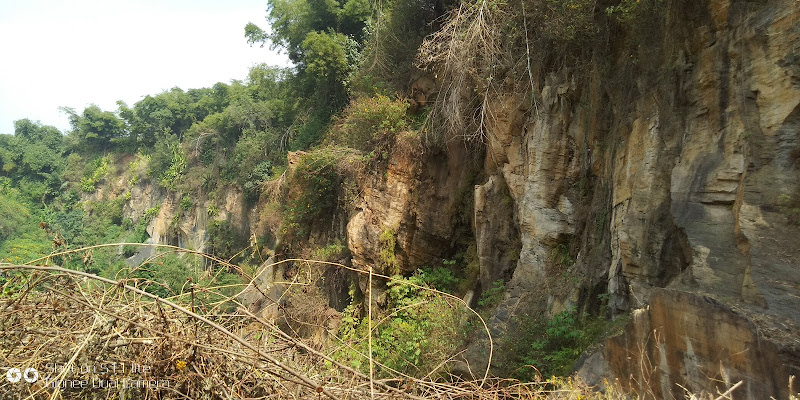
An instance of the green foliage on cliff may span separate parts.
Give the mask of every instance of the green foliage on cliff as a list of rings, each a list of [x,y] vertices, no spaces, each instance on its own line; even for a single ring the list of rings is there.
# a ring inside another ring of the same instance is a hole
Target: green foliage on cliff
[[[332,149],[321,149],[301,156],[289,179],[290,186],[286,202],[282,232],[287,241],[287,245],[291,246],[291,242],[305,239],[315,227],[326,226],[336,209],[340,182],[338,163],[343,159],[344,154],[338,153]]]
[[[371,97],[366,97],[354,99],[328,134],[327,139],[331,142],[365,152],[373,152],[385,159],[393,144],[396,135],[405,130],[410,128],[410,121],[406,114],[408,103],[401,100],[394,100],[382,95]]]
[[[109,171],[110,163],[111,161],[109,156],[102,157],[99,157],[94,160],[87,166],[85,174],[80,180],[80,187],[83,192],[88,193],[94,192],[98,183],[105,178]]]
[[[521,321],[518,334],[508,336],[501,350],[504,359],[503,368],[515,378],[523,380],[536,380],[538,376],[547,378],[551,376],[569,376],[580,355],[591,345],[597,342],[609,327],[609,323],[603,318],[579,315],[574,307],[556,314],[548,319],[540,317],[529,317]]]
[[[385,229],[379,237],[379,245],[380,251],[378,263],[379,263],[379,270],[383,273],[389,275],[395,275],[400,273],[399,268],[399,262],[396,257],[395,253],[396,247],[396,235],[394,231],[390,229]]]
[[[231,260],[241,252],[246,246],[246,239],[242,237],[235,229],[233,229],[228,221],[220,220],[214,220],[208,224],[208,234],[211,238],[208,244],[207,252],[225,260]]]

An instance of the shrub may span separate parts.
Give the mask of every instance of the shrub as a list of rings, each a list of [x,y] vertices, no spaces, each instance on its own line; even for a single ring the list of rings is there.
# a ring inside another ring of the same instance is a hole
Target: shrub
[[[94,159],[88,169],[80,181],[80,186],[82,191],[88,193],[94,192],[98,183],[102,181],[109,171],[110,161],[111,161],[110,156],[105,156]]]
[[[303,154],[289,178],[289,189],[284,214],[282,234],[289,242],[296,240],[304,240],[315,227],[323,226],[329,222],[336,209],[340,184],[339,163],[346,154],[338,151],[334,147]]]
[[[172,147],[172,157],[168,168],[162,175],[159,182],[163,187],[170,189],[174,189],[176,184],[180,179],[187,165],[186,162],[186,156],[182,148],[178,145]]]
[[[163,297],[168,297],[181,293],[188,288],[189,282],[188,278],[191,278],[193,283],[198,281],[198,276],[196,268],[174,254],[167,254],[139,267],[134,270],[134,276],[151,281],[146,283],[145,291]]]
[[[215,220],[208,225],[207,232],[209,237],[208,248],[207,252],[223,259],[230,260],[248,246],[245,238],[235,230],[233,229],[228,221]]]
[[[146,210],[145,213],[144,217],[145,223],[148,223],[154,219],[160,212],[160,205],[156,205]]]
[[[272,177],[272,163],[269,161],[262,161],[255,166],[249,174],[248,172],[246,179],[242,185],[244,194],[247,201],[252,204],[257,201],[261,191],[262,184],[267,181]]]
[[[0,194],[0,243],[4,240],[17,236],[30,217],[30,212],[24,205],[12,197]]]
[[[124,201],[123,197],[118,197],[118,198],[111,200],[97,202],[93,204],[93,214],[98,218],[107,220],[116,225],[122,225]]]
[[[168,132],[164,132],[158,139],[153,149],[148,166],[148,175],[157,180],[160,185],[168,189],[174,189],[175,185],[181,177],[187,165],[185,152],[181,147],[180,142],[177,136]]]
[[[438,367],[453,354],[465,340],[461,309],[427,289],[431,287],[419,273],[407,278],[395,277],[389,282],[386,294],[387,306],[385,317],[373,321],[373,339],[372,348],[375,361],[391,369],[416,376],[422,376]],[[348,362],[354,367],[364,371],[368,371],[368,364],[362,355],[368,352],[367,338],[368,332],[368,318],[359,318],[357,304],[352,303],[345,309],[339,331],[342,340],[350,342],[352,350],[346,348],[333,354],[335,358]],[[394,376],[393,371],[377,365],[375,372],[377,376]]]
[[[141,177],[145,175],[150,161],[150,156],[137,153],[135,160],[129,163],[128,168],[128,177],[129,175],[128,183],[131,187],[135,186],[139,181]]]
[[[365,152],[375,151],[377,155],[388,150],[392,144],[396,135],[409,127],[409,122],[406,117],[407,103],[401,100],[392,100],[385,96],[380,95],[374,97],[357,99],[346,109],[337,125],[329,132],[328,141],[332,143],[345,146]]]
[[[426,282],[432,287],[438,290],[450,293],[459,281],[459,279],[455,277],[450,269],[443,267],[437,267],[433,268],[423,268],[418,271],[418,273],[422,278]],[[446,260],[442,263],[446,266],[451,266],[455,264],[455,260]]]
[[[478,301],[478,306],[483,308],[487,308],[495,306],[502,300],[505,292],[505,282],[502,280],[497,280],[493,282],[492,287],[485,290]]]
[[[600,338],[609,325],[603,318],[591,317],[579,318],[575,308],[571,307],[547,319],[537,317],[522,321],[521,331],[519,335],[512,336],[505,345],[504,351],[508,354],[508,369],[514,371],[513,376],[518,379],[525,380],[535,380],[537,372],[530,368],[521,368],[525,366],[534,366],[543,377],[556,376],[567,376],[571,374],[574,365],[581,353]]]
[[[366,92],[388,93],[392,91],[401,92],[407,90],[408,82],[412,80],[414,70],[414,61],[419,45],[428,34],[435,30],[437,25],[434,20],[440,17],[436,0],[395,0],[384,5],[370,22],[366,29],[367,35],[362,53],[361,68],[351,83],[357,91]]]
[[[551,248],[550,254],[550,258],[553,263],[565,267],[571,266],[574,262],[573,256],[571,254],[568,245],[565,243],[558,243]]]
[[[70,153],[66,159],[66,166],[62,175],[63,179],[70,182],[79,182],[83,176],[86,165],[83,159],[79,154],[75,153]]]
[[[190,211],[193,207],[194,205],[192,200],[190,196],[188,195],[183,195],[181,198],[180,202],[180,206],[181,210],[186,211]]]
[[[345,257],[349,250],[341,241],[337,241],[324,247],[319,248],[314,251],[311,258],[315,260],[333,262],[340,260]]]

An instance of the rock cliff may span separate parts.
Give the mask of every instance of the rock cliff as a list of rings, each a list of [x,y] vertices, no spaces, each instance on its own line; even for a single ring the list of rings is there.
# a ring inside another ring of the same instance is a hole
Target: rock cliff
[[[716,392],[718,386],[745,380],[737,395],[753,399],[786,394],[789,374],[800,375],[800,229],[787,216],[785,204],[800,194],[800,7],[795,1],[754,2],[714,0],[692,3],[669,0],[660,50],[648,61],[611,50],[612,68],[637,72],[604,74],[565,68],[546,73],[533,105],[515,93],[499,93],[485,100],[491,116],[485,134],[486,156],[474,192],[474,236],[480,262],[482,287],[499,278],[509,277],[504,298],[490,321],[495,335],[513,335],[518,317],[540,313],[553,314],[573,305],[584,311],[607,307],[611,315],[634,314],[623,333],[612,339],[585,364],[584,375],[619,378],[631,386],[659,398],[682,397],[683,390]],[[405,271],[442,252],[452,231],[452,194],[466,165],[457,151],[403,161],[394,158],[385,177],[367,188],[363,205],[347,228],[355,266],[378,262],[380,234],[389,229],[397,235],[396,250]],[[480,342],[471,348],[472,365],[479,364]]]
[[[735,398],[759,399],[787,395],[789,375],[800,375],[800,227],[790,211],[800,200],[800,3],[794,0],[756,1],[726,0],[685,1],[663,0],[665,17],[658,19],[651,50],[628,51],[620,39],[593,61],[595,69],[537,67],[536,93],[492,92],[483,101],[488,117],[480,151],[453,139],[439,149],[423,148],[392,152],[382,168],[359,175],[356,209],[334,236],[345,233],[354,268],[378,267],[381,273],[410,273],[473,245],[480,268],[474,290],[487,291],[497,280],[505,281],[505,294],[489,320],[496,340],[514,335],[525,316],[555,314],[574,306],[580,313],[607,313],[609,318],[631,317],[624,329],[584,357],[578,372],[593,383],[614,378],[648,398],[682,398],[684,390],[713,393],[742,380]],[[175,224],[180,198],[146,182],[135,185],[124,214],[136,220],[155,204],[163,204],[147,231],[156,242],[203,249],[211,200],[201,199]],[[245,206],[241,193],[232,188],[214,203],[221,219],[228,220],[245,235],[259,226],[257,209]],[[486,343],[476,339],[466,353],[473,371],[483,370]],[[97,196],[122,196],[122,190],[113,189]]]

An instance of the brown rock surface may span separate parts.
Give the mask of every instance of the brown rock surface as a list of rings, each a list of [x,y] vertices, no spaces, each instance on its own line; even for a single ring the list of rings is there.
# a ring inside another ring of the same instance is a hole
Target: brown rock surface
[[[757,3],[717,0],[672,6],[673,18],[684,18],[664,38],[665,60],[653,62],[657,79],[634,75],[635,81],[621,83],[636,89],[615,87],[581,71],[560,71],[545,78],[535,110],[522,106],[518,97],[504,94],[489,101],[494,119],[488,124],[486,175],[498,174],[507,182],[519,223],[521,251],[504,300],[493,314],[492,327],[496,335],[513,334],[515,317],[527,314],[554,313],[571,304],[586,308],[598,300],[585,297],[598,273],[593,253],[597,246],[608,246],[610,260],[604,267],[610,309],[614,314],[650,305],[647,323],[632,321],[627,341],[617,340],[601,354],[618,378],[631,372],[620,367],[622,355],[637,351],[654,328],[663,329],[660,353],[652,353],[654,366],[662,382],[685,382],[695,390],[715,391],[714,382],[703,374],[715,371],[747,380],[748,399],[779,392],[788,373],[800,375],[800,232],[781,211],[778,199],[799,195],[800,171],[794,152],[800,147],[800,28],[800,7],[790,0]],[[489,257],[480,258],[487,277],[507,267]],[[569,267],[555,265],[554,255],[567,250],[574,263]],[[661,397],[682,394],[660,383],[650,388]],[[607,224],[606,239],[587,240],[589,231]],[[494,238],[478,231],[479,243],[500,240],[499,232]],[[490,181],[477,188],[476,198],[484,197]],[[610,193],[605,205],[597,204],[605,191]],[[681,321],[671,332],[670,320]],[[677,291],[664,293],[663,286]]]
[[[610,339],[602,350],[612,372],[625,385],[636,389],[647,398],[667,399],[684,397],[687,392],[698,395],[704,391],[710,394],[722,393],[741,380],[744,384],[733,392],[733,399],[747,399],[788,398],[788,372],[775,345],[760,338],[756,325],[727,307],[710,298],[685,292],[656,289],[648,307],[634,313],[632,319],[622,334]]]
[[[412,272],[423,266],[432,266],[431,262],[442,257],[452,251],[455,229],[454,221],[463,210],[459,209],[461,188],[473,185],[471,181],[475,168],[470,166],[468,150],[458,143],[452,143],[445,152],[414,154],[395,152],[390,158],[384,174],[371,174],[361,183],[362,201],[357,211],[347,225],[348,245],[353,256],[352,261],[355,267],[365,269],[372,265],[383,273],[393,273],[383,270],[381,235],[394,235],[394,245],[391,250],[397,259],[397,267],[404,272]]]

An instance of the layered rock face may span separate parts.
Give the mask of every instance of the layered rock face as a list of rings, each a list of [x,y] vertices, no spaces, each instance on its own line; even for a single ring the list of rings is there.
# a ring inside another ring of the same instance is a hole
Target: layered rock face
[[[613,316],[631,312],[635,315],[622,335],[609,341],[584,370],[618,379],[657,398],[682,397],[682,390],[715,392],[720,382],[743,381],[736,398],[764,398],[786,394],[789,374],[800,375],[800,228],[788,220],[784,203],[800,195],[800,7],[795,1],[751,2],[712,0],[692,3],[666,1],[670,16],[662,55],[639,69],[654,76],[634,75],[626,82],[606,82],[609,76],[574,70],[554,71],[547,76],[534,104],[516,94],[502,94],[488,100],[492,118],[487,127],[484,178],[474,190],[474,230],[481,267],[481,286],[508,275],[505,298],[492,316],[493,333],[512,335],[518,316],[552,314],[574,305],[580,310],[606,305]],[[377,261],[379,234],[389,228],[398,234],[397,249],[405,266],[414,266],[446,244],[450,197],[441,195],[439,189],[452,190],[454,155],[444,160],[422,157],[406,166],[394,159],[384,180],[368,189],[362,211],[349,223],[349,243],[357,266]],[[625,64],[628,55],[617,54],[617,67]]]
[[[696,394],[702,390],[715,395],[722,393],[741,381],[740,386],[733,390],[734,398],[764,399],[771,398],[789,398],[788,376],[791,368],[781,356],[780,351],[773,342],[763,339],[758,332],[756,324],[722,304],[708,297],[681,291],[655,289],[648,307],[635,311],[623,333],[608,340],[603,349],[586,362],[580,374],[589,379],[615,378],[649,399],[684,398],[687,390],[691,390]]]
[[[191,195],[191,206],[187,210],[181,204],[181,193],[163,188],[148,178],[135,179],[135,184],[131,184],[131,172],[122,167],[118,167],[94,193],[85,196],[88,200],[99,201],[116,200],[122,198],[127,199],[123,202],[122,217],[136,223],[157,207],[158,212],[150,217],[146,230],[149,237],[147,243],[169,245],[200,251],[205,251],[209,240],[208,231],[209,224],[214,221],[227,221],[232,229],[244,237],[257,230],[260,218],[258,208],[246,203],[241,189],[231,186],[226,187],[218,191],[216,200],[210,199],[206,193],[199,191]],[[136,256],[128,262],[135,265],[153,255],[155,248],[142,248]],[[134,158],[126,155],[115,162],[118,166],[128,166]],[[144,176],[144,171],[139,171],[137,175]]]
[[[361,184],[362,200],[347,226],[348,245],[353,255],[352,262],[354,266],[363,269],[376,266],[376,272],[391,274],[402,272],[412,272],[452,252],[460,215],[463,211],[459,192],[470,190],[476,167],[469,163],[471,156],[463,144],[452,142],[445,151],[435,152],[420,150],[416,152],[395,151],[390,158],[384,174],[369,175]],[[395,260],[395,266],[389,266],[386,259],[389,253]]]
[[[796,196],[800,171],[795,154],[800,143],[798,124],[800,97],[800,49],[797,45],[800,8],[790,2],[752,3],[713,1],[695,9],[704,13],[691,20],[691,33],[673,55],[671,84],[648,85],[641,80],[629,114],[617,114],[622,105],[599,101],[592,101],[593,89],[576,87],[568,74],[551,76],[542,92],[542,109],[520,123],[522,110],[514,110],[509,99],[498,99],[497,104],[508,116],[491,129],[490,148],[503,163],[498,167],[512,191],[520,218],[522,249],[500,322],[527,310],[573,303],[582,291],[578,284],[560,293],[544,288],[550,300],[520,304],[526,294],[544,289],[535,282],[549,279],[546,267],[561,236],[574,234],[584,215],[575,212],[592,197],[592,209],[609,189],[609,261],[604,270],[612,312],[651,306],[644,317],[636,317],[620,340],[612,340],[603,352],[612,376],[647,384],[657,398],[681,397],[679,384],[693,391],[715,391],[714,378],[746,380],[739,396],[756,399],[788,391],[788,374],[800,374],[796,356],[800,350],[800,256],[795,243],[800,243],[800,230],[788,222],[778,206],[781,196]],[[581,242],[571,274],[580,274],[590,283],[599,271],[586,256],[601,241]],[[652,371],[643,370],[626,357],[640,349],[651,353]],[[593,196],[582,196],[569,187],[585,177],[597,181]],[[598,137],[602,131],[584,122],[604,119],[606,106],[614,110],[602,125],[610,127],[607,138]],[[588,109],[575,108],[577,102],[589,103]],[[675,288],[667,296],[659,287]]]

